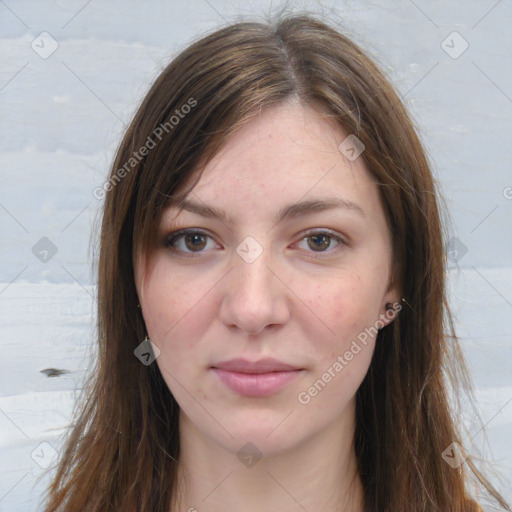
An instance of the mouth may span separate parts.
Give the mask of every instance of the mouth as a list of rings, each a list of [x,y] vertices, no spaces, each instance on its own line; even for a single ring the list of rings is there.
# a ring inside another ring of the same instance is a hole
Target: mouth
[[[293,366],[274,359],[269,358],[254,362],[243,359],[235,359],[215,364],[210,368],[225,386],[235,393],[243,396],[252,397],[263,397],[272,395],[276,393],[300,375],[305,369]]]

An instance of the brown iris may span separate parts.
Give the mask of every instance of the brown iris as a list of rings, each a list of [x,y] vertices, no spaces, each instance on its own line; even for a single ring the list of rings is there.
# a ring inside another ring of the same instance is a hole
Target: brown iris
[[[185,235],[185,243],[188,249],[192,251],[199,251],[203,249],[206,245],[206,236],[202,235],[198,233],[189,233]]]
[[[322,250],[328,248],[330,243],[330,237],[327,235],[323,235],[319,234],[321,235],[313,235],[308,237],[308,246],[314,250],[318,249]],[[319,239],[323,240],[324,243],[321,244],[321,246],[317,245],[316,248],[312,246],[310,242],[313,239],[315,239],[315,244]]]

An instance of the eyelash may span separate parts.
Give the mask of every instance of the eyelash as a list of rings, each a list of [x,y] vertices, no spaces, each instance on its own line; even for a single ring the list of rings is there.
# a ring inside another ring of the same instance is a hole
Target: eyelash
[[[174,252],[189,257],[193,257],[200,256],[205,250],[195,252],[191,251],[183,251],[174,247],[174,243],[185,236],[190,234],[194,234],[204,236],[208,238],[213,239],[208,233],[198,229],[183,229],[172,232],[165,236],[163,245]],[[327,236],[339,243],[334,249],[330,249],[323,251],[307,251],[309,255],[315,258],[321,258],[325,254],[331,255],[333,253],[342,250],[343,246],[349,247],[349,244],[339,236],[327,230],[310,230],[303,233],[299,242],[305,239],[321,235]]]

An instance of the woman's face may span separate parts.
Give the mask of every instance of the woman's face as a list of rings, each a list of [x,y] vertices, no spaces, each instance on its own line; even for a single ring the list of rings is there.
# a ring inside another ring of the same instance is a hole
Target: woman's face
[[[396,290],[388,290],[391,264],[391,243],[376,185],[362,161],[346,142],[342,153],[338,146],[349,135],[320,117],[316,111],[293,102],[269,109],[239,130],[205,169],[197,185],[187,198],[191,207],[165,210],[160,227],[160,244],[144,276],[144,259],[136,260],[135,273],[138,292],[149,337],[161,352],[155,361],[181,409],[181,423],[234,452],[250,441],[264,454],[289,449],[319,434],[353,426],[355,394],[368,369],[374,348],[376,329],[392,321],[392,314],[385,315],[385,303],[400,300]],[[184,228],[191,231],[180,236],[171,234]],[[346,208],[342,200],[358,205]]]

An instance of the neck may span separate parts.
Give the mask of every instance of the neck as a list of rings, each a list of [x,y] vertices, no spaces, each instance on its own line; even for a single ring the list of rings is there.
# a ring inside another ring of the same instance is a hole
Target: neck
[[[264,510],[278,510],[282,512],[297,512],[321,510],[325,512],[362,512],[364,508],[362,484],[357,469],[357,463],[353,446],[354,428],[353,421],[348,424],[345,416],[302,443],[284,452],[274,451],[265,455],[249,468],[241,463],[236,454],[203,435],[185,415],[180,413],[180,447],[179,490],[172,494],[178,494],[172,512],[218,512],[237,509],[252,512]]]

